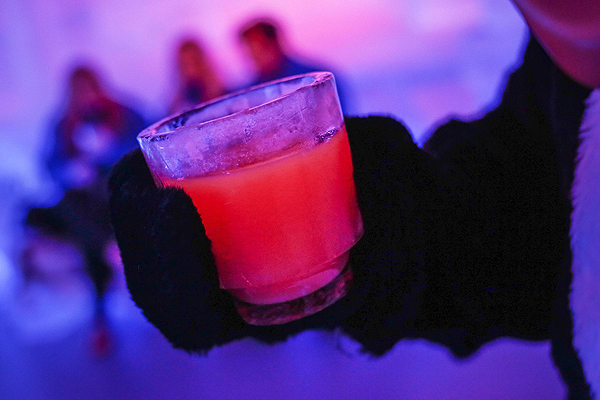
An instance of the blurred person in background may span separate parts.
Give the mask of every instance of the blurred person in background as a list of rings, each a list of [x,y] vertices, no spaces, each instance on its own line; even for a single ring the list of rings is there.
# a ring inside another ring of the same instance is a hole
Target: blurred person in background
[[[74,69],[70,76],[67,107],[55,128],[51,141],[51,152],[46,161],[50,173],[63,190],[89,187],[100,181],[117,159],[135,145],[135,137],[144,126],[144,121],[138,113],[130,108],[119,103],[110,97],[101,83],[98,74],[89,66],[79,66]]]
[[[25,277],[35,277],[37,273],[53,267],[59,269],[63,266],[48,266],[47,260],[62,260],[56,253],[73,246],[81,253],[83,263],[93,283],[95,291],[95,329],[92,340],[93,351],[99,354],[107,353],[111,341],[106,322],[105,297],[114,266],[114,245],[109,219],[106,177],[113,163],[128,151],[136,146],[136,135],[146,126],[143,118],[135,111],[111,98],[95,70],[85,64],[74,68],[69,78],[67,106],[54,129],[51,139],[50,151],[45,161],[51,175],[64,194],[59,203],[54,206],[45,208],[32,208],[28,213],[25,221],[28,233],[22,260]]]
[[[222,95],[226,93],[227,91],[212,61],[203,46],[195,39],[186,39],[181,42],[178,48],[177,57],[177,77],[178,83],[176,95],[169,109],[169,113],[176,113],[192,107],[198,104]]]
[[[302,61],[289,55],[282,37],[281,30],[276,22],[267,18],[254,19],[242,26],[239,31],[239,39],[248,53],[252,61],[256,75],[251,84],[254,85],[285,77],[318,71],[332,71],[324,66]],[[340,83],[340,75],[334,72],[338,94],[343,109],[347,111],[346,89]]]

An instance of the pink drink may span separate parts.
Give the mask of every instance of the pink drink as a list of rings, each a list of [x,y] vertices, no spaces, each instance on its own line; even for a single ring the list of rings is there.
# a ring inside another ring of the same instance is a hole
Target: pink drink
[[[315,146],[274,160],[220,174],[196,178],[164,182],[165,185],[181,187],[190,195],[202,218],[208,236],[211,240],[222,287],[230,290],[240,299],[253,304],[266,304],[283,302],[309,294],[330,282],[346,264],[347,258],[342,257],[362,235],[362,225],[353,183],[350,150],[346,131],[343,127],[331,137]]]
[[[284,323],[315,313],[340,299],[347,293],[352,276],[348,262],[350,249],[360,238],[363,228],[354,188],[350,150],[333,76],[326,72],[316,72],[275,81],[224,97],[159,122],[140,133],[138,140],[157,184],[183,188],[191,197],[201,216],[212,245],[221,286],[234,296],[239,314],[250,324],[264,325]]]

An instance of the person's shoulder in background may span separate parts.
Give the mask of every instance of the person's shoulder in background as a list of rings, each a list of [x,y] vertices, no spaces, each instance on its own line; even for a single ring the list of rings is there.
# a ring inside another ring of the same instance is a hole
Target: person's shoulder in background
[[[351,97],[349,88],[347,83],[347,79],[340,72],[329,67],[329,66],[316,63],[296,57],[287,57],[285,69],[282,73],[282,77],[297,75],[319,71],[325,71],[333,73],[336,83],[339,98],[344,114],[352,113],[353,110]]]

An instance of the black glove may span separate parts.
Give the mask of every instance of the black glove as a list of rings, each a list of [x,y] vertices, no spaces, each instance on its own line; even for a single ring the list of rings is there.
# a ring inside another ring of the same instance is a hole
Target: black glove
[[[333,329],[339,327],[362,344],[365,350],[378,355],[387,351],[404,335],[410,335],[424,285],[421,268],[424,262],[424,245],[429,241],[419,227],[427,224],[428,204],[435,204],[431,197],[433,183],[427,155],[417,148],[408,132],[401,123],[387,117],[346,118],[354,170],[354,178],[366,233],[351,252],[351,264],[355,279],[348,295],[323,311],[288,324],[269,326],[253,326],[246,324],[236,312],[231,294],[219,288],[215,264],[201,220],[190,198],[179,188],[156,188],[142,153],[138,149],[127,155],[114,167],[110,181],[112,221],[125,268],[125,275],[132,298],[147,318],[175,347],[194,352],[204,352],[215,346],[245,337],[254,337],[269,343],[280,341],[305,329]]]

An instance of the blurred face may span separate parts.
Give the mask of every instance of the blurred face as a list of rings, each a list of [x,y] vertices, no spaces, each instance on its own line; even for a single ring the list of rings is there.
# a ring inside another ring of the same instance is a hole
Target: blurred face
[[[243,38],[243,42],[247,48],[254,64],[259,74],[264,76],[269,75],[278,69],[283,61],[284,56],[280,47],[277,41],[269,39],[259,32],[248,32]]]
[[[531,31],[559,67],[572,78],[580,83],[589,87],[600,87],[600,24],[600,0],[512,0],[523,15]]]
[[[600,46],[600,1],[596,0],[512,0],[520,10],[529,24],[534,28],[539,28],[544,31],[549,31],[567,40],[571,40],[583,44]]]

